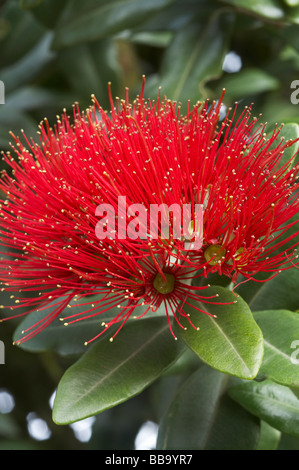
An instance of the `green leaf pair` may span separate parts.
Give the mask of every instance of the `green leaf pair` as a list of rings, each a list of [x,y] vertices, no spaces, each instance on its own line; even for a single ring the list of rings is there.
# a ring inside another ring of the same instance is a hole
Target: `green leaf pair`
[[[228,302],[224,311],[222,303],[209,306],[209,311],[217,312],[218,319],[211,317],[206,313],[199,313],[192,308],[192,321],[200,324],[202,328],[198,331],[190,326],[187,330],[175,326],[179,339],[175,341],[170,333],[168,324],[165,317],[147,318],[130,322],[117,336],[112,344],[105,338],[94,345],[72,366],[67,370],[58,387],[53,414],[55,422],[62,424],[78,420],[97,413],[124,401],[140,392],[164,373],[180,356],[185,349],[184,343],[195,352],[203,361],[222,372],[250,379],[257,375],[263,352],[263,340],[261,331],[255,322],[246,303],[240,298],[235,303],[236,296],[225,288],[211,287],[209,295],[218,295],[222,302]],[[188,314],[189,306],[186,310]]]

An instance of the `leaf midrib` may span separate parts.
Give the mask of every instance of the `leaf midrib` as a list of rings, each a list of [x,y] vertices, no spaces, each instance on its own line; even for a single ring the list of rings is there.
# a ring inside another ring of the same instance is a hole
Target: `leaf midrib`
[[[245,361],[240,354],[236,348],[225,333],[223,329],[222,330],[216,320],[214,320],[214,318],[209,316],[209,319],[212,323],[218,329],[220,333],[229,345],[231,349],[237,357],[245,367],[245,370],[250,374],[252,373],[251,369],[248,366]],[[201,304],[203,308],[205,307]]]
[[[299,407],[295,407],[295,406],[287,402],[281,402],[279,399],[264,395],[264,394],[259,391],[257,392],[250,391],[246,391],[244,392],[243,392],[245,396],[254,397],[252,398],[257,397],[261,398],[264,402],[271,402],[279,405],[280,408],[285,409],[283,408],[288,408],[296,412],[299,421]],[[252,411],[252,407],[244,405],[249,411]],[[238,403],[242,404],[242,401]]]
[[[108,372],[105,376],[100,378],[100,380],[93,384],[93,386],[87,390],[76,400],[72,402],[72,407],[76,405],[83,399],[88,395],[92,393],[94,389],[101,385],[101,384],[109,378],[115,373],[125,364],[128,362],[137,355],[141,351],[152,342],[160,335],[164,333],[165,330],[169,328],[168,324],[167,324],[156,333],[144,343],[136,350],[133,351],[126,359],[121,362],[113,369]]]
[[[195,46],[192,52],[189,56],[189,59],[184,67],[183,72],[179,81],[178,82],[173,94],[173,99],[176,100],[178,99],[190,73],[190,71],[195,62],[202,45],[209,31],[210,26],[215,20],[215,18],[220,14],[217,12],[212,15],[212,16],[204,30],[203,34],[199,36],[199,38],[195,45]]]

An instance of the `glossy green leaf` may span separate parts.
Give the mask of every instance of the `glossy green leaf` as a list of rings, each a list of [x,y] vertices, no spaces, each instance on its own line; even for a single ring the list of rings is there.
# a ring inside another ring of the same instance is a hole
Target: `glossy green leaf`
[[[111,35],[130,28],[141,23],[151,15],[167,6],[172,0],[153,0],[150,2],[147,0],[99,0],[101,1],[89,0],[83,3],[79,0],[73,0],[69,5],[63,16],[62,20],[59,24],[55,32],[53,43],[53,48],[59,48],[91,41]]]
[[[279,89],[280,84],[279,80],[274,76],[267,73],[261,69],[247,67],[239,72],[227,75],[221,82],[221,89],[226,88],[226,99],[235,100],[239,100],[244,97],[247,96],[251,97],[257,94]]]
[[[174,397],[160,424],[158,437],[157,448],[165,450],[173,449],[227,450],[249,450],[255,448],[259,435],[259,421],[236,405],[224,394],[228,377],[206,366],[201,366],[182,386]]]
[[[281,19],[284,17],[284,10],[279,0],[262,0],[264,1],[256,0],[250,0],[252,1],[244,0],[221,0],[225,3],[234,6],[238,9],[245,12],[252,13],[263,18],[272,20]]]
[[[53,411],[53,419],[58,424],[67,424],[94,415],[125,401],[138,394],[158,378],[172,363],[176,361],[184,349],[182,342],[174,341],[165,318],[151,318],[146,320],[133,322],[129,324],[120,332],[112,343],[108,339],[94,344],[76,363],[67,370],[59,383]]]
[[[264,339],[264,355],[260,371],[262,375],[279,383],[295,387],[299,387],[299,372],[298,367],[299,361],[296,354],[299,349],[299,314],[285,310],[268,310],[254,313],[254,318],[262,331]]]
[[[207,22],[203,25],[196,22],[189,24],[187,28],[177,32],[172,42],[166,51],[161,65],[159,77],[155,77],[155,83],[150,82],[147,86],[147,92],[149,95],[154,93],[158,85],[162,87],[162,93],[167,95],[169,99],[182,101],[183,103],[189,100],[194,103],[203,97],[204,92],[203,88],[207,81],[218,77],[222,74],[222,64],[228,49],[233,22],[233,16],[229,13],[220,11],[215,14],[210,16]]]
[[[261,331],[255,321],[247,304],[240,297],[236,297],[231,291],[222,287],[212,286],[205,291],[205,295],[214,298],[206,299],[209,303],[190,301],[191,306],[184,304],[184,312],[190,314],[190,319],[195,326],[200,328],[199,331],[191,326],[186,319],[181,321],[186,330],[175,325],[176,334],[183,339],[190,348],[205,362],[217,370],[242,378],[251,379],[255,377],[259,369],[263,354],[263,339]],[[196,310],[197,308],[203,310],[207,313]]]
[[[245,0],[220,0],[223,2],[232,6],[236,7],[236,9],[242,12],[254,15],[264,20],[280,20],[283,22],[288,22],[298,24],[299,22],[299,10],[297,0],[288,0],[288,5],[283,5],[281,1],[277,0],[253,0],[249,2]]]
[[[281,431],[299,437],[299,400],[291,389],[285,386],[273,382],[269,380],[261,382],[252,381],[232,387],[229,391],[229,395],[237,402],[250,412],[266,422],[271,426]]]

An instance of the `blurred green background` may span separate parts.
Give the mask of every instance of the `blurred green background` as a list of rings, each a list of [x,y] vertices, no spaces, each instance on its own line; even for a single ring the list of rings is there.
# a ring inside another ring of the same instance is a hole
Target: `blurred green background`
[[[38,123],[46,116],[52,123],[65,106],[69,111],[73,102],[78,101],[82,110],[89,105],[91,93],[95,95],[104,108],[108,107],[107,82],[111,80],[113,95],[123,97],[125,87],[129,87],[131,97],[140,91],[142,74],[146,74],[146,96],[156,98],[158,86],[169,98],[184,103],[188,100],[192,103],[206,98],[217,99],[225,86],[226,92],[224,103],[228,108],[237,100],[242,107],[254,103],[253,114],[262,114],[262,122],[299,122],[299,57],[299,0],[84,0],[0,0],[0,78],[5,88],[5,103],[0,105],[0,149],[9,150],[9,130],[19,134],[23,128],[28,137],[35,137]],[[7,322],[1,325],[0,340],[5,344],[5,364],[0,364],[0,449],[124,449],[153,448],[159,419],[171,397],[173,386],[183,380],[178,369],[177,375],[163,377],[139,396],[98,416],[70,426],[56,426],[51,419],[51,404],[57,383],[65,370],[76,358],[59,356],[54,353],[32,354],[10,345],[16,322]],[[298,438],[284,445],[299,450]],[[1,305],[6,303],[6,295],[1,293]]]

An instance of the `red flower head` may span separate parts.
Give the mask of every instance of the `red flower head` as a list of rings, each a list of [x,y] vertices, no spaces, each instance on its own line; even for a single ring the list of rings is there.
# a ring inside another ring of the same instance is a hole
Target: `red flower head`
[[[222,96],[218,103],[198,103],[182,117],[177,104],[159,96],[156,102],[143,100],[143,87],[141,95],[131,104],[128,97],[113,104],[111,96],[111,114],[105,112],[94,97],[92,107],[83,113],[74,105],[73,125],[65,112],[52,130],[46,120],[40,127],[40,143],[27,141],[25,146],[13,135],[18,162],[9,153],[4,157],[12,170],[12,174],[4,173],[1,188],[7,197],[0,210],[2,244],[8,248],[10,259],[5,258],[1,264],[0,279],[9,291],[38,292],[37,296],[17,299],[17,306],[36,308],[57,300],[52,312],[30,328],[20,341],[25,341],[43,329],[62,313],[73,297],[81,298],[98,293],[100,298],[89,305],[88,297],[81,314],[64,316],[64,322],[69,323],[97,315],[115,306],[119,306],[119,313],[105,327],[120,322],[120,329],[137,307],[143,306],[142,315],[163,305],[170,325],[172,316],[179,322],[184,313],[184,304],[196,299],[213,302],[213,298],[201,295],[203,287],[197,287],[190,282],[195,278],[216,271],[236,279],[239,273],[249,278],[261,271],[276,273],[296,257],[295,246],[287,250],[282,247],[297,234],[284,241],[281,236],[294,223],[289,221],[298,211],[299,202],[296,198],[298,167],[289,171],[286,166],[279,166],[283,152],[293,142],[277,143],[278,130],[266,139],[263,126],[256,130],[256,119],[250,118],[250,109],[246,109],[236,122],[228,116],[219,124]]]

